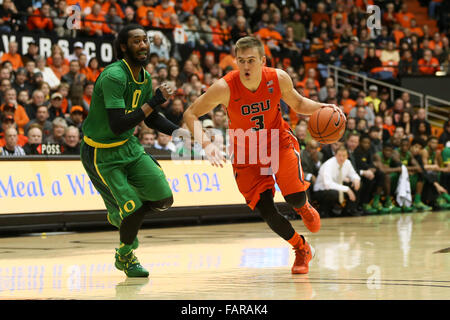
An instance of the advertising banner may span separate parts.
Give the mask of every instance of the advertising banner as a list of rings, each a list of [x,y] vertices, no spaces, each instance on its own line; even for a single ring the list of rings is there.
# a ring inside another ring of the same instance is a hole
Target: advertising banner
[[[40,161],[0,161],[0,214],[34,213],[45,212],[66,212],[106,210],[103,201],[91,182],[79,160],[69,160],[63,161],[44,160]],[[228,205],[245,204],[245,200],[239,191],[235,182],[231,165],[227,163],[223,168],[212,167],[209,162],[200,160],[184,161],[159,160],[174,195],[174,207]],[[284,201],[281,193],[277,191],[275,199],[276,202]]]

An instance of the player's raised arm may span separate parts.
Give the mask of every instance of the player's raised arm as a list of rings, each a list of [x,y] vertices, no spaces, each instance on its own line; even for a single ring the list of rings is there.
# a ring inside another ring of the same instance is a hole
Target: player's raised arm
[[[296,113],[307,115],[311,115],[315,111],[320,108],[326,106],[335,108],[341,111],[337,106],[330,104],[326,104],[317,102],[302,96],[295,89],[293,85],[292,80],[288,74],[283,70],[277,68],[277,72],[283,101],[287,103]]]
[[[184,112],[183,119],[194,138],[194,140],[200,143],[205,150],[209,160],[215,166],[223,166],[222,163],[225,159],[219,150],[212,144],[210,139],[203,131],[202,125],[198,118],[207,113],[220,104],[228,105],[230,93],[229,88],[225,80],[221,79],[213,84],[206,92],[196,99],[194,103]]]

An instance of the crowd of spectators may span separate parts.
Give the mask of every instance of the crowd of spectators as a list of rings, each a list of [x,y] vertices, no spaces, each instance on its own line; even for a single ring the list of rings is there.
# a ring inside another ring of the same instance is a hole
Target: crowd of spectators
[[[323,216],[367,212],[395,211],[395,185],[403,162],[419,182],[413,186],[414,204],[399,209],[426,210],[430,207],[446,207],[450,203],[448,174],[450,167],[447,155],[450,149],[450,125],[448,121],[440,137],[432,137],[431,126],[426,119],[426,110],[413,103],[407,93],[392,97],[388,89],[371,85],[367,92],[350,86],[338,88],[327,72],[327,65],[332,64],[376,78],[387,80],[407,74],[434,74],[438,71],[450,74],[450,51],[447,26],[440,22],[441,31],[430,35],[428,25],[418,26],[413,15],[402,0],[384,1],[261,1],[135,0],[83,1],[67,0],[40,2],[4,0],[0,12],[0,32],[29,31],[71,37],[74,30],[67,28],[68,6],[80,5],[82,20],[76,30],[78,36],[113,38],[124,24],[138,23],[155,30],[173,30],[171,50],[164,40],[166,33],[154,33],[151,44],[151,57],[146,69],[152,76],[153,88],[164,82],[172,82],[177,88],[176,95],[162,106],[163,114],[173,122],[183,127],[183,111],[215,81],[237,67],[234,58],[234,43],[242,36],[255,35],[263,41],[269,65],[287,70],[299,94],[314,100],[339,105],[348,116],[347,129],[341,143],[323,146],[310,138],[307,129],[307,117],[297,115],[282,101],[283,118],[289,122],[302,147],[303,170],[312,184],[310,189],[312,200],[322,191],[313,189],[322,163],[336,156],[340,148],[347,150],[347,157],[361,180],[360,191],[363,196],[376,194],[375,198],[357,197],[363,199],[346,210],[346,203],[352,203],[350,193],[342,200],[342,189],[332,207],[320,209]],[[0,156],[20,155],[77,155],[82,137],[81,126],[88,113],[94,82],[104,67],[97,58],[86,53],[81,42],[76,42],[69,57],[57,44],[53,44],[50,57],[40,56],[38,44],[31,42],[25,54],[18,53],[18,44],[11,40],[6,51],[0,58]],[[148,151],[155,154],[201,156],[205,152],[196,144],[186,145],[185,141],[159,133],[142,124],[134,131]],[[227,115],[222,105],[202,118],[204,128],[216,139],[226,142]],[[382,30],[367,29],[366,2],[378,5],[382,8]],[[437,12],[445,12],[446,3],[420,1],[430,7],[430,15],[439,19]],[[422,196],[422,190],[435,190],[440,197]],[[372,162],[363,161],[368,154]],[[30,16],[18,14],[26,11]]]

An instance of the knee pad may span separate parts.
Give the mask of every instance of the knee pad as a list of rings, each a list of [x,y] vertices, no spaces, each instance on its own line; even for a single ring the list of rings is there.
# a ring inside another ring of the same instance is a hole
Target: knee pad
[[[299,208],[303,207],[306,203],[307,199],[307,196],[305,191],[301,192],[290,194],[284,197],[287,203],[288,203],[294,207],[295,208]]]
[[[161,212],[159,211],[164,211],[171,207],[174,201],[173,196],[171,196],[169,197],[161,200],[155,201],[148,201],[144,204],[151,210]]]

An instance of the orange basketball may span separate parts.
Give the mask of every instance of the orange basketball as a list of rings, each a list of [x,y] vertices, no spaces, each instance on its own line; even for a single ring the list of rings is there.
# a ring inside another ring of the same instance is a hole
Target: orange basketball
[[[339,141],[343,135],[345,131],[346,127],[346,119],[343,113],[338,111],[331,107],[322,107],[314,112],[310,117],[308,124],[308,129],[313,139],[323,144],[330,144]]]

